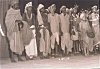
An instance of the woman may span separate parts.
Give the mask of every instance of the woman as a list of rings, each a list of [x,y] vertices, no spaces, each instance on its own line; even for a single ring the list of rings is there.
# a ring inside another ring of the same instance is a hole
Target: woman
[[[83,44],[82,48],[83,46],[83,49],[85,56],[89,55],[89,37],[87,36],[87,32],[90,28],[89,23],[87,19],[87,15],[86,15],[85,11],[83,11],[80,16],[81,22],[79,23],[80,31],[81,39]]]

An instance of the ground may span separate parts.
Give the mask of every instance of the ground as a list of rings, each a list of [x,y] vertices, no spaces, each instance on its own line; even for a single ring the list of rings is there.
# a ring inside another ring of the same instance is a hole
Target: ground
[[[81,68],[85,69],[86,68],[92,69],[96,69],[100,68],[100,55],[92,56],[94,55],[90,56],[85,56],[87,57],[83,56],[78,56],[64,57],[64,59],[63,60],[59,60],[59,58],[55,58],[45,59],[41,59],[26,61],[22,62],[12,63],[11,64],[10,59],[3,59],[5,58],[1,59],[0,63],[1,61],[1,66],[0,64],[1,67],[0,68],[3,69],[16,69],[14,68],[19,69],[36,69],[34,68],[38,69],[41,68],[39,69],[43,68],[41,69],[48,69],[46,68],[52,69],[56,69],[61,68],[62,69],[62,68],[66,69],[71,68],[69,69],[73,68],[76,69]]]

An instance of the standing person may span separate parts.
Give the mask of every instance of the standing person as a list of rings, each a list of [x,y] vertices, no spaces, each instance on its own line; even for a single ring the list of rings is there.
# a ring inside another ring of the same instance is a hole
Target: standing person
[[[87,16],[85,11],[83,11],[80,16],[81,22],[79,23],[80,31],[81,38],[83,45],[83,49],[85,56],[89,55],[89,37],[87,36],[87,32],[89,29],[90,28],[89,23],[87,19]]]
[[[72,32],[71,39],[73,40],[73,44],[74,54],[78,54],[79,53],[78,40],[78,32],[75,26],[72,27]]]
[[[71,33],[71,39],[73,40],[73,44],[74,54],[78,54],[79,52],[79,47],[80,49],[79,44],[79,15],[77,13],[78,6],[76,5],[73,9],[72,16],[72,20]]]
[[[100,40],[99,36],[100,38],[100,28],[99,19],[99,15],[97,11],[97,6],[93,6],[92,9],[91,20],[93,29],[94,29],[95,36],[93,40],[94,44],[98,43]],[[97,46],[98,46],[98,45],[97,44]]]
[[[23,61],[21,57],[22,53],[24,49],[24,46],[22,41],[21,40],[21,36],[19,31],[17,30],[18,31],[14,31],[14,29],[17,25],[15,24],[18,23],[20,21],[21,23],[22,18],[20,14],[19,5],[18,6],[19,1],[17,0],[12,0],[11,2],[11,6],[9,10],[7,12],[6,19],[5,17],[5,22],[7,29],[7,36],[10,42],[10,48],[12,52],[11,53],[11,60],[12,62],[16,62],[14,58],[14,53],[17,54],[18,59],[19,61]],[[18,28],[18,27],[17,26],[17,28]]]
[[[59,44],[59,15],[57,13],[54,12],[56,11],[56,5],[54,4],[51,5],[50,14],[49,14],[48,20],[50,24],[50,30],[51,30],[51,49],[52,49],[52,54],[53,56],[56,55],[57,56],[58,55],[58,49],[57,49]],[[56,53],[56,54],[53,54]],[[56,44],[56,43],[58,43]],[[57,51],[55,52],[55,51]],[[55,50],[54,50],[55,49]]]
[[[66,10],[66,6],[62,6],[60,9],[61,14],[59,15],[60,17],[60,23],[62,35],[61,38],[61,47],[63,51],[63,54],[62,52],[63,56],[66,55],[65,48],[66,46],[67,50],[67,56],[71,51],[72,53],[72,45],[69,43],[71,43],[69,31],[69,24],[70,26],[69,18],[69,14],[65,12],[68,12],[69,11],[68,7]]]
[[[24,50],[24,46],[29,43],[31,39],[31,35],[32,35],[29,31],[29,25],[28,27],[27,22],[23,21],[22,22],[22,17],[20,13],[19,6],[19,0],[12,0],[11,2],[11,6],[9,10],[8,10],[5,18],[5,22],[7,29],[7,36],[9,40],[10,47],[11,53],[11,60],[12,62],[16,62],[14,58],[14,54],[16,54],[18,58],[18,61],[23,61],[23,58],[22,60],[21,56]]]
[[[50,41],[49,28],[48,17],[46,13],[45,12],[44,5],[40,4],[39,5],[37,9],[37,18],[40,30],[39,31],[41,36],[40,39],[40,48],[39,48],[41,53],[39,54],[41,54],[40,58],[47,58],[49,53],[50,53],[49,48],[50,50]]]

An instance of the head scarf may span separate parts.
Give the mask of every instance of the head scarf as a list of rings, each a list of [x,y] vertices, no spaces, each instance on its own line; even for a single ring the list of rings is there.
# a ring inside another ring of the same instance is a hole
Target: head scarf
[[[19,0],[11,0],[11,6],[13,6],[18,3],[19,3]]]
[[[40,9],[44,7],[44,5],[43,4],[39,4],[38,8],[37,9],[37,18],[39,25],[43,25],[43,22],[42,17],[40,11]]]
[[[25,12],[27,12],[27,8],[31,6],[32,8],[32,2],[30,2],[26,4],[25,8]]]
[[[60,9],[60,13],[61,13],[63,8],[66,8],[66,6],[62,6]]]

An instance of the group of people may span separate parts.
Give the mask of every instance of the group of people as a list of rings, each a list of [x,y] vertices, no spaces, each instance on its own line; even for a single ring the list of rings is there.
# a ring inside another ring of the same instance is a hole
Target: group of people
[[[92,53],[97,53],[97,51],[98,49],[100,53],[99,46],[100,48],[100,37],[99,12],[97,6],[94,6],[90,9],[93,11],[85,10],[81,10],[80,12],[76,11],[78,10],[78,6],[76,5],[72,8],[70,8],[70,9],[65,6],[61,6],[60,10],[60,14],[56,13],[56,6],[57,5],[53,4],[47,9],[46,10],[43,4],[39,4],[37,8],[37,14],[34,14],[32,11],[32,2],[30,2],[26,4],[24,12],[22,16],[21,16],[19,7],[18,0],[12,0],[10,9],[8,10],[5,18],[5,22],[7,29],[7,35],[9,42],[11,53],[11,60],[12,62],[16,62],[14,58],[14,54],[17,55],[18,59],[18,61],[23,61],[23,59],[21,57],[24,51],[25,53],[26,60],[28,60],[36,58],[39,56],[42,60],[44,58],[57,57],[61,56],[59,57],[69,56],[73,54],[75,55],[80,54],[87,56],[88,55]]]

